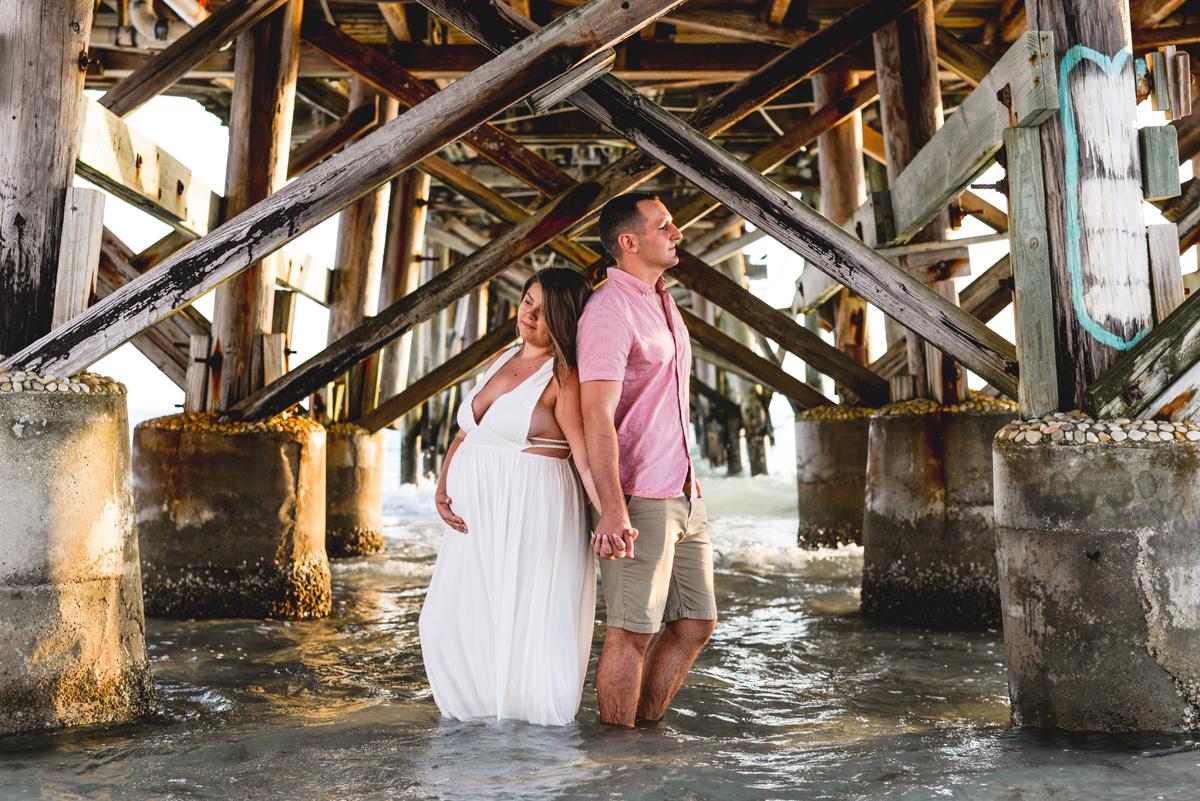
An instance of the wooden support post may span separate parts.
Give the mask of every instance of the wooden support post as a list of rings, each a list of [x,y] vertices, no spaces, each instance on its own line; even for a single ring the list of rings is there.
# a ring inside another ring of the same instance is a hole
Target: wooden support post
[[[84,311],[90,304],[96,285],[103,231],[104,194],[96,190],[67,187],[56,286],[56,294],[52,327],[57,328]]]
[[[862,151],[861,114],[857,110],[847,116],[841,123],[818,139],[818,164],[820,177],[822,214],[835,224],[843,225],[866,200],[866,186]],[[867,304],[861,297],[843,287],[834,297],[835,346],[863,365],[869,361],[869,344],[867,328]],[[814,103],[823,108],[840,94],[852,88],[857,82],[846,67],[833,67],[815,75],[812,80]]]
[[[303,0],[290,0],[238,38],[225,197],[228,215],[232,218],[281,189],[286,179],[299,52],[299,30]],[[211,370],[215,410],[226,410],[264,385],[262,337],[271,330],[275,277],[278,256],[267,253],[266,258],[217,288],[215,296],[212,353],[220,363]]]
[[[154,97],[169,88],[201,62],[281,6],[287,0],[231,0],[120,82],[101,97],[99,102],[119,118],[125,118]]]
[[[1053,301],[1047,289],[1051,284],[1050,254],[1047,245],[1046,199],[1043,175],[1041,137],[1037,129],[1014,128],[1004,131],[1008,175],[1011,265],[1015,283],[1017,354],[1021,369],[1018,400],[1021,418],[1041,417],[1057,410],[1058,387],[1054,327]]]
[[[364,195],[340,213],[337,249],[331,293],[327,341],[334,342],[358,326],[375,310],[386,241],[387,211],[387,187],[381,187]],[[357,106],[380,99],[373,87],[356,77],[351,83],[351,106]],[[351,386],[350,391],[351,401],[348,411],[358,412],[361,387]],[[383,112],[386,124],[398,111],[395,101],[389,99]]]
[[[392,181],[387,237],[379,297],[379,313],[417,289],[421,271],[421,259],[425,252],[425,234],[430,183],[429,175],[411,171]],[[381,393],[385,398],[397,395],[407,386],[412,342],[411,334],[405,334],[386,346],[382,366]]]
[[[1160,324],[1183,302],[1184,296],[1178,246],[1178,233],[1175,223],[1147,226],[1149,257],[1151,273],[1151,286],[1155,323]]]
[[[183,409],[185,413],[207,412],[209,359],[211,340],[210,335],[191,335],[188,353],[189,359],[187,364],[184,390],[185,396]]]
[[[1129,29],[1121,0],[1026,0],[1029,28],[1052,33],[1061,111],[1041,125],[1052,262],[1060,409],[1083,407],[1087,387],[1149,332],[1153,319],[1146,234],[1142,218],[1142,181],[1135,116],[1135,66],[1130,50]]]
[[[0,353],[13,354],[51,331],[55,305],[55,290],[67,187],[71,184],[80,104],[87,61],[81,63],[79,54],[86,54],[94,7],[92,0],[51,0],[47,2],[8,4],[0,17],[0,117],[0,235]]]

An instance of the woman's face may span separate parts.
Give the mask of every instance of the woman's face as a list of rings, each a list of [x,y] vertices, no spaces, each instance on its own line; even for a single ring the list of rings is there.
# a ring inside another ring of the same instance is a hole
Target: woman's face
[[[542,303],[543,299],[543,290],[540,283],[533,283],[523,297],[518,310],[518,333],[523,340],[530,345],[537,348],[548,348],[550,344],[549,332],[544,319]]]

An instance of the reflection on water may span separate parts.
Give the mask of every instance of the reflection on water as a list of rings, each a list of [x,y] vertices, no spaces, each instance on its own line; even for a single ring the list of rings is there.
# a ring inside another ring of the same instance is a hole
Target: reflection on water
[[[795,511],[791,485],[775,479],[710,479],[704,484],[718,559],[717,592],[722,621],[663,725],[626,733],[599,726],[591,674],[577,725],[555,730],[510,722],[440,720],[423,673],[415,626],[442,530],[433,516],[431,493],[407,489],[387,496],[388,553],[334,564],[334,613],[321,622],[148,620],[147,639],[160,692],[161,712],[151,720],[117,726],[0,738],[0,798],[410,798],[835,799],[1194,798],[1200,752],[1191,737],[1161,734],[1114,736],[1018,731],[1009,728],[1002,635],[998,632],[950,633],[877,625],[857,614],[862,550],[849,548],[811,552],[794,549]],[[604,628],[597,624],[592,666]]]

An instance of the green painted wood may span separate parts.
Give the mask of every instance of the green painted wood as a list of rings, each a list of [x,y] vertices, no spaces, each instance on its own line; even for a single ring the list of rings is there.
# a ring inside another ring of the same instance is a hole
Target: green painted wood
[[[1139,135],[1139,147],[1141,160],[1144,197],[1149,201],[1163,200],[1178,196],[1181,191],[1179,176],[1179,156],[1177,130],[1173,125],[1149,126],[1141,129]]]
[[[1046,201],[1040,132],[1035,128],[1011,128],[1002,133],[1008,156],[1010,255],[1015,285],[1017,359],[1021,369],[1018,390],[1020,413],[1023,418],[1039,417],[1059,409],[1052,295],[1050,291],[1050,254],[1045,205]]]

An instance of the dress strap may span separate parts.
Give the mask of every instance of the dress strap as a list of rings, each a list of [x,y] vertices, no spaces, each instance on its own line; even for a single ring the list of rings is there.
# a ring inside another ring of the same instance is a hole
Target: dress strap
[[[565,440],[541,437],[531,437],[527,437],[530,443],[547,443],[551,445],[566,447],[569,447],[569,442]]]

